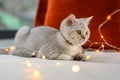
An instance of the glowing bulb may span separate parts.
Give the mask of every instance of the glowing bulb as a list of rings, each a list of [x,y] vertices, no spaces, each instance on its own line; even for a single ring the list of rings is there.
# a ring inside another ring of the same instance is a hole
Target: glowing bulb
[[[91,57],[90,56],[86,56],[86,60],[89,60]]]
[[[28,60],[26,60],[26,63],[31,62]]]
[[[100,51],[98,50],[96,50],[96,54],[99,54]]]
[[[104,48],[104,45],[102,43],[101,47]]]
[[[32,56],[35,56],[35,52],[34,53],[33,51]]]
[[[42,59],[46,59],[45,55],[43,53],[42,58]]]
[[[32,63],[28,60],[27,59],[26,63],[28,67],[31,67],[32,65]]]
[[[59,62],[56,63],[57,66],[61,66],[61,63]]]
[[[102,40],[104,37],[102,34],[101,36]]]
[[[98,42],[95,42],[95,44],[98,44]]]
[[[39,70],[38,72],[36,69],[33,73],[34,76],[36,77],[40,76]]]
[[[31,80],[42,80],[42,76],[40,74],[38,70],[34,70],[33,73],[32,77],[31,75]]]
[[[14,50],[15,48],[15,46],[11,46],[10,49],[10,50]]]
[[[110,20],[111,18],[111,16],[109,14],[107,17],[107,20]]]
[[[6,48],[5,51],[9,52],[8,51],[10,50]]]
[[[27,66],[30,67],[33,65],[29,62],[28,64],[27,62]]]
[[[73,65],[72,67],[72,71],[75,72],[79,72],[80,70],[80,66],[77,65]]]
[[[112,17],[114,15],[118,13],[119,11],[120,13],[120,9],[118,9],[114,11],[107,16],[106,15],[106,20],[101,23],[98,27],[99,34],[101,38],[102,38],[104,43],[108,46],[116,50],[120,50],[120,47],[116,47],[116,46],[111,44],[108,42],[107,41],[102,34],[101,29],[103,26],[104,25],[109,22],[109,21]],[[103,51],[105,46],[103,45],[101,45],[99,49],[102,48]],[[96,53],[100,53],[98,52],[102,53],[98,50],[96,50]],[[91,43],[89,48],[92,49],[91,47]],[[100,44],[101,44],[101,42],[97,42]],[[96,42],[93,43],[97,44]],[[93,48],[93,50],[94,50],[94,49]]]

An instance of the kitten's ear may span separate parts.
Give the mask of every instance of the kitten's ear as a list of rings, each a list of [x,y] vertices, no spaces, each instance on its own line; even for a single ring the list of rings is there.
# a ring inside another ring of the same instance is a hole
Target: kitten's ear
[[[92,15],[91,17],[85,18],[85,21],[88,25],[89,23],[93,17]]]
[[[74,14],[70,14],[66,19],[66,25],[68,26],[72,26],[73,22],[76,18]]]

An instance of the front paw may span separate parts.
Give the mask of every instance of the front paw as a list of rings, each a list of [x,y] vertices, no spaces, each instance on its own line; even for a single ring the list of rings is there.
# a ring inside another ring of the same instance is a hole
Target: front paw
[[[86,56],[82,54],[83,55],[76,55],[74,58],[74,60],[82,61],[86,61]]]
[[[59,55],[57,59],[60,60],[73,60],[73,57],[69,56],[71,55],[64,54],[60,54],[62,55]]]

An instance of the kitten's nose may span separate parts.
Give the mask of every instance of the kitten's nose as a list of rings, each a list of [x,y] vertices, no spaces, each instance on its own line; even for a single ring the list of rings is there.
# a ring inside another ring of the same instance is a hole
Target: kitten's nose
[[[85,36],[81,35],[82,38],[85,39]]]

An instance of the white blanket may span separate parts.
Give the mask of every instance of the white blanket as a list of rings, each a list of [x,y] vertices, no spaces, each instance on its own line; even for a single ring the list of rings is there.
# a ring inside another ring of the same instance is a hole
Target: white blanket
[[[75,61],[71,61],[53,60],[44,60],[37,58],[26,58],[9,55],[0,55],[0,80],[120,80],[120,53],[118,52],[103,52],[100,54],[95,54],[89,51],[87,51],[86,54],[90,56],[91,56],[90,60],[86,61],[87,62]]]

